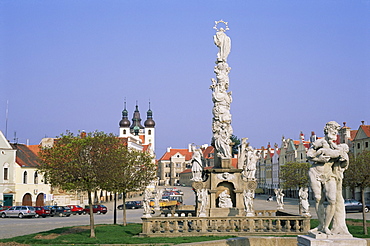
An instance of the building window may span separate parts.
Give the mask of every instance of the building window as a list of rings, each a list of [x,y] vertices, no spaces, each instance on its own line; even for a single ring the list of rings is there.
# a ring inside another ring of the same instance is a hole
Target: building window
[[[357,148],[360,149],[360,143],[357,143]]]
[[[149,128],[148,133],[148,135],[151,135],[151,130]]]
[[[166,163],[165,167],[169,168],[170,167],[170,163]]]
[[[365,147],[368,148],[368,142],[365,142]]]
[[[176,163],[176,167],[179,168],[183,167],[182,166],[182,164],[180,163]]]
[[[126,135],[126,129],[124,129],[123,132],[124,135]]]
[[[34,175],[34,184],[38,184],[38,175],[37,170]]]
[[[165,173],[165,177],[170,177],[170,173]]]
[[[27,184],[27,171],[24,171],[23,178],[23,184]]]
[[[8,168],[4,168],[4,180],[8,180]]]

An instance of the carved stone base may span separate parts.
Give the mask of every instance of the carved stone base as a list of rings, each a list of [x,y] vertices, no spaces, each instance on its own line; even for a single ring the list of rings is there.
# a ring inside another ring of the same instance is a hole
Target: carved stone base
[[[223,217],[242,216],[242,213],[245,211],[242,211],[237,208],[213,208],[209,209],[209,216],[212,217]]]
[[[145,214],[141,217],[144,218],[151,218],[152,217],[151,214]]]
[[[228,169],[233,169],[234,167],[232,165],[232,159],[221,159],[221,168]]]
[[[340,236],[336,236],[336,238],[321,238],[315,238],[305,235],[298,235],[297,239],[298,241],[298,246],[333,246],[331,245],[340,246],[366,246],[368,242],[364,239],[354,238],[337,238]]]

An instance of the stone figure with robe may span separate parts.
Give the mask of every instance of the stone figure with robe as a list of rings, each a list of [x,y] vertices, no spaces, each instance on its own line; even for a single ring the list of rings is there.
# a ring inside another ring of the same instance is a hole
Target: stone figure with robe
[[[222,208],[231,208],[233,206],[230,196],[227,192],[227,190],[222,191],[219,195],[219,207]]]
[[[215,44],[219,49],[217,56],[217,60],[220,61],[226,62],[231,49],[231,41],[230,37],[227,36],[225,32],[226,31],[224,28],[219,28],[214,36],[214,42]]]
[[[303,188],[301,187],[299,190],[299,195],[300,203],[299,201],[301,213],[307,216],[310,216],[309,209],[308,193],[308,189],[307,187]]]
[[[254,216],[253,202],[254,194],[251,190],[244,190],[243,192],[243,196],[245,209],[247,216]]]
[[[245,164],[243,168],[243,176],[249,180],[256,180],[255,175],[257,167],[257,163],[261,157],[261,156],[257,150],[256,154],[254,150],[251,146],[248,146],[246,149],[245,156],[246,154],[245,160]]]
[[[198,217],[206,217],[206,209],[208,202],[208,193],[207,189],[200,189],[198,190],[197,191],[197,200],[199,204],[199,212]]]
[[[284,194],[282,189],[278,188],[279,189],[274,189],[274,190],[276,197],[277,205],[277,209],[279,209],[283,210],[284,208],[284,204],[283,200]]]
[[[342,189],[343,173],[348,167],[348,151],[349,149],[347,144],[337,144],[336,141],[340,126],[336,121],[331,121],[325,124],[324,131],[325,137],[315,141],[307,152],[307,158],[311,164],[309,171],[309,175],[311,188],[314,194],[315,202],[315,208],[319,222],[319,226],[311,230],[312,233],[324,233],[330,235],[350,235],[345,220],[345,211],[344,200],[342,194]],[[325,200],[329,203],[325,208],[324,204]],[[328,228],[332,224],[331,230]]]
[[[192,166],[192,172],[193,176],[191,180],[195,181],[197,182],[202,181],[203,165],[203,154],[201,149],[197,149],[196,146],[192,145],[191,147],[193,155],[192,156],[191,162]]]
[[[150,205],[151,191],[148,189],[147,188],[144,192],[143,201],[143,207],[144,213],[143,211],[144,216],[142,217],[151,217],[151,210]]]

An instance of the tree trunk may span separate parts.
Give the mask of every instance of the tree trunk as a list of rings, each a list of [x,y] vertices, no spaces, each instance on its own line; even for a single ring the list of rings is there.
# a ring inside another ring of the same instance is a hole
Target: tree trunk
[[[89,189],[88,194],[88,198],[90,214],[89,213],[90,219],[90,238],[94,238],[96,237],[95,233],[94,224],[94,217],[93,212],[92,199],[91,192]]]
[[[114,225],[118,224],[117,223],[117,194],[115,191],[114,196]]]
[[[366,205],[365,200],[365,187],[361,187],[361,193],[362,207],[363,223],[363,227],[364,235],[368,235],[367,228],[366,216],[365,209]]]
[[[126,192],[123,192],[122,198],[123,200],[123,226],[126,226],[127,225],[126,214],[126,203],[125,205],[126,199]]]

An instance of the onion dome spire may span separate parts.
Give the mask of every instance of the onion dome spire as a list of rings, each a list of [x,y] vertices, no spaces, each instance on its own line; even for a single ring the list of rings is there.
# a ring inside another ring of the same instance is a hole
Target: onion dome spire
[[[144,129],[144,128],[141,124],[141,122],[140,113],[138,109],[138,105],[136,103],[136,108],[133,115],[132,121],[132,125],[130,127],[131,132],[134,132],[135,135],[139,135],[138,134],[140,130],[140,129]]]
[[[122,118],[120,122],[119,121],[119,126],[122,127],[126,127],[124,128],[130,127],[131,122],[129,121],[128,116],[128,112],[126,108],[126,100],[124,103],[124,110],[122,112]]]
[[[155,126],[155,121],[153,119],[153,114],[150,108],[150,101],[149,103],[149,110],[147,112],[147,119],[144,123],[144,126],[148,128],[154,128]]]

